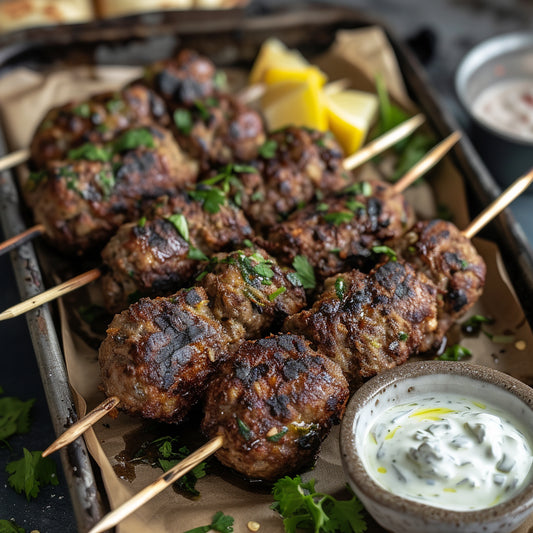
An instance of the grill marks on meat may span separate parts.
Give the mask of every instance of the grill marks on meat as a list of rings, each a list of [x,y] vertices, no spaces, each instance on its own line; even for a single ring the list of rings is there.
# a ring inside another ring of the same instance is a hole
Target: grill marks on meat
[[[408,263],[390,261],[377,265],[368,275],[355,270],[325,281],[325,290],[317,299],[311,309],[303,311],[286,319],[284,326],[285,331],[301,334],[308,338],[319,351],[339,363],[352,388],[356,388],[366,379],[384,370],[403,363],[413,354],[424,350],[426,339],[437,329],[437,288],[422,272],[417,271]],[[343,290],[339,291],[338,277],[343,279]]]
[[[259,147],[264,143],[265,139],[264,125],[260,114],[228,94],[221,94],[198,100],[185,107],[174,108],[174,121],[176,125],[176,137],[180,145],[195,159],[199,161],[201,170],[206,172],[215,167],[235,162],[251,161],[257,157]]]
[[[215,320],[209,308],[205,292],[199,288],[181,291],[169,298],[142,299],[115,317],[108,329],[106,338],[99,349],[99,360],[105,395],[119,397],[121,408],[132,414],[168,422],[180,422],[204,393],[209,378],[214,371],[219,361],[225,357],[227,338],[219,322]]]
[[[141,223],[124,224],[111,239],[102,252],[102,257],[109,270],[102,278],[102,288],[107,309],[114,313],[125,308],[132,296],[168,294],[189,283],[193,275],[198,271],[200,264],[198,260],[189,258],[192,247],[207,255],[226,249],[231,249],[250,236],[252,231],[242,212],[228,205],[221,205],[218,213],[209,213],[203,209],[202,204],[189,198],[185,192],[174,197],[167,197],[159,199],[151,210],[150,216],[156,216]],[[182,214],[186,221],[189,235],[187,241],[168,217],[177,213]]]
[[[163,100],[149,89],[140,84],[134,84],[120,91],[110,92],[97,95],[83,102],[69,103],[51,110],[45,115],[32,140],[30,148],[32,162],[38,168],[44,168],[48,161],[65,159],[68,150],[85,143],[99,144],[111,141],[120,132],[134,126],[148,126],[156,123],[166,127],[171,123]]]
[[[337,423],[343,415],[349,393],[347,383],[337,364],[311,349],[307,341],[296,335],[278,335],[254,341],[244,341],[232,357],[223,363],[210,384],[206,396],[202,429],[209,438],[219,435],[223,435],[224,445],[215,455],[224,464],[253,479],[275,480],[281,476],[296,472],[309,465],[316,457],[320,444],[327,434],[332,424]]]
[[[362,183],[355,193],[328,197],[323,200],[296,211],[285,221],[279,223],[270,228],[267,238],[259,243],[286,264],[291,264],[297,255],[305,256],[314,268],[315,274],[323,279],[354,267],[363,268],[371,254],[371,248],[386,240],[399,238],[415,221],[414,212],[401,194],[389,195],[390,186],[383,182],[374,180]]]
[[[207,272],[198,284],[204,288],[210,300],[214,316],[220,321],[234,343],[244,338],[257,338],[276,325],[280,325],[286,316],[296,313],[305,307],[306,303],[305,291],[300,287],[294,286],[287,278],[288,270],[280,268],[275,259],[262,250],[258,249],[249,249],[215,255],[212,259]]]
[[[453,223],[442,220],[434,220],[429,222],[425,221],[418,222],[401,240],[398,245],[404,257],[427,275],[436,285],[442,297],[442,302],[439,311],[439,325],[435,346],[439,344],[447,330],[474,305],[481,295],[484,287],[486,272],[486,265],[469,238],[468,240]]]
[[[152,135],[154,147],[150,148],[143,146],[115,155],[111,162],[81,160],[57,161],[49,163],[47,176],[40,181],[35,192],[34,214],[36,222],[44,224],[47,236],[52,244],[63,251],[74,253],[82,253],[103,243],[114,233],[121,224],[140,217],[144,204],[164,194],[172,194],[195,181],[197,173],[196,163],[189,159],[180,149],[169,132],[153,125],[146,130]]]
[[[183,49],[173,58],[159,61],[149,66],[145,71],[143,79],[152,89],[169,103],[178,104],[191,104],[195,101],[214,94],[217,90],[216,76],[217,72],[214,63],[208,58],[192,50]]]
[[[243,184],[242,207],[249,219],[260,228],[267,228],[283,219],[296,209],[312,201],[317,191],[328,192],[340,192],[347,184],[347,178],[342,166],[343,154],[340,147],[329,134],[304,128],[288,127],[268,135],[268,142],[276,148],[273,157],[260,157],[258,163],[258,173],[243,174],[241,178]]]

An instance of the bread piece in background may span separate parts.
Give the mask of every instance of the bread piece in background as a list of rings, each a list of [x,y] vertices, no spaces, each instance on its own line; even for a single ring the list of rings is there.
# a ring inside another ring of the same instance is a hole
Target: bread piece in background
[[[94,13],[91,0],[0,0],[0,33],[4,33],[25,28],[43,26],[73,23],[79,23],[91,21],[94,17]]]
[[[248,0],[194,0],[194,7],[198,9],[229,9],[244,6],[249,3]]]
[[[119,16],[130,15],[143,12],[155,12],[165,10],[177,10],[190,9],[194,7],[194,1],[192,0],[103,0],[95,0],[96,7],[99,17],[104,18],[110,18]]]

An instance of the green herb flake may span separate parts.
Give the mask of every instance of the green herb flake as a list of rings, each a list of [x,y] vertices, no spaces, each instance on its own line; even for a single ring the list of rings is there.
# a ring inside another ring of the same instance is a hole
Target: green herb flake
[[[222,511],[218,511],[212,518],[211,524],[204,526],[197,527],[189,530],[183,533],[208,533],[213,530],[222,533],[233,533],[234,518],[228,515],[225,515]]]
[[[348,199],[345,204],[348,209],[353,212],[356,213],[361,210],[366,210],[366,206],[361,202],[352,199]]]
[[[293,286],[298,287],[303,287],[303,285],[297,273],[293,272],[289,272],[286,276]]]
[[[252,241],[248,239],[244,239],[243,242],[244,246],[246,246],[248,248],[253,248],[255,247]]]
[[[191,132],[193,127],[193,123],[192,116],[190,111],[185,109],[178,109],[174,111],[173,116],[174,122],[179,132],[183,134],[188,136]]]
[[[402,341],[406,341],[408,338],[408,334],[405,332],[401,331],[399,334],[399,340]]]
[[[461,324],[461,328],[462,332],[468,335],[477,335],[481,330],[482,324],[491,324],[495,321],[493,319],[486,317],[482,315],[477,314],[472,316]]]
[[[259,191],[255,191],[250,197],[251,201],[256,202],[261,202],[264,200],[264,196],[263,192]]]
[[[363,506],[348,486],[347,488],[353,497],[349,500],[338,500],[332,496],[327,494],[316,492],[314,479],[304,483],[299,475],[293,478],[287,476],[278,480],[274,485],[272,493],[275,502],[270,506],[282,516],[286,533],[295,533],[299,530],[313,531],[317,533],[363,533],[368,528],[363,513]]]
[[[292,265],[296,272],[295,272],[303,288],[308,289],[314,289],[316,286],[316,280],[314,270],[307,257],[301,255],[297,255],[294,259]],[[292,280],[290,279],[290,280],[292,284]]]
[[[354,217],[354,213],[352,212],[340,211],[342,212],[328,213],[323,216],[323,217],[326,222],[332,224],[336,226],[340,226],[341,224],[348,223],[352,221]]]
[[[273,139],[270,139],[266,141],[259,147],[258,152],[260,156],[266,159],[270,159],[274,157],[279,144]]]
[[[42,452],[38,451],[31,452],[24,448],[24,457],[19,460],[9,462],[6,467],[6,471],[9,475],[8,480],[8,484],[18,493],[24,493],[28,501],[33,498],[37,497],[41,487],[45,485],[58,485],[58,481],[55,462],[51,459],[42,457]]]
[[[390,259],[392,261],[397,261],[397,255],[395,251],[389,247],[384,245],[377,245],[379,246],[375,246],[371,249],[373,253],[378,254],[382,254],[387,255]]]
[[[91,114],[90,104],[86,103],[82,103],[72,109],[72,112],[76,115],[82,118],[89,118]]]
[[[345,287],[345,282],[344,277],[340,276],[336,279],[335,284],[335,291],[338,299],[341,300],[344,298],[345,291],[346,285]]]
[[[239,431],[239,432],[243,437],[244,439],[248,441],[251,437],[252,433],[249,427],[239,418],[237,418],[237,423]]]
[[[205,277],[206,275],[207,277],[208,272],[209,271],[205,270],[196,276],[195,281],[198,282],[202,281]]]
[[[456,343],[455,345],[448,347],[441,355],[437,357],[438,360],[451,361],[458,361],[471,356],[472,354],[471,350]]]
[[[96,178],[99,183],[102,190],[103,195],[104,199],[108,199],[111,195],[116,184],[115,179],[112,173],[107,170],[103,170],[96,175]]]
[[[269,441],[273,442],[277,442],[288,432],[288,428],[284,426],[281,430],[275,434],[266,437]]]
[[[137,225],[140,228],[144,228],[146,224],[147,220],[146,216],[143,216],[138,220]]]
[[[268,296],[269,301],[272,302],[279,296],[284,293],[285,293],[287,289],[286,288],[285,286],[282,286]]]
[[[26,401],[21,400],[15,397],[2,397],[0,400],[0,442],[5,443],[8,438],[16,434],[23,434],[28,432],[30,427],[30,412],[35,400],[31,399]]]
[[[112,153],[109,149],[89,143],[86,143],[78,147],[70,150],[69,150],[67,154],[67,158],[73,160],[84,160],[106,162],[111,161]]]
[[[154,137],[148,129],[144,128],[132,129],[125,132],[114,142],[113,147],[115,152],[121,152],[129,150],[133,150],[141,147],[148,148],[155,148]]]
[[[199,249],[194,247],[190,247],[187,256],[188,259],[190,259],[198,261],[209,261],[209,257],[200,250]]]
[[[213,83],[216,89],[223,92],[226,92],[228,84],[226,72],[218,70],[215,73],[213,80]]]
[[[482,332],[493,342],[497,344],[510,344],[514,342],[515,340],[515,335],[496,334],[492,334],[486,331]]]
[[[28,180],[28,189],[31,191],[35,190],[41,183],[47,180],[48,174],[46,170],[39,170],[41,171],[30,172]]]
[[[10,520],[0,519],[0,533],[26,533],[25,529],[17,525],[14,521]]]
[[[173,224],[176,229],[181,237],[188,243],[190,238],[188,225],[186,217],[181,213],[176,213],[166,217],[169,222]]]
[[[119,97],[121,96],[115,96],[115,97],[108,101],[105,105],[106,108],[108,112],[113,114],[121,112],[125,107],[125,102]]]
[[[320,213],[321,212],[327,212],[329,208],[329,206],[327,203],[321,202],[316,206],[315,211]]]
[[[202,186],[193,191],[189,191],[189,196],[193,199],[201,203],[204,210],[209,213],[214,214],[218,213],[221,207],[226,201],[226,196],[223,191],[217,188],[209,187],[204,187]]]
[[[194,102],[195,109],[196,108],[200,114],[200,116],[202,120],[207,121],[211,118],[211,114],[206,105],[207,102],[203,102],[198,100]]]

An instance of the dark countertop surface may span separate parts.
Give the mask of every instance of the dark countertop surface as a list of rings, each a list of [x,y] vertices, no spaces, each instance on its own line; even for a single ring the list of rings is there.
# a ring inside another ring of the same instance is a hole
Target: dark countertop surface
[[[398,38],[413,43],[417,51],[421,53],[429,81],[437,91],[444,107],[455,116],[468,132],[469,124],[455,96],[453,81],[454,72],[463,56],[476,44],[491,36],[517,30],[531,30],[533,19],[533,3],[527,0],[404,0],[346,0],[329,3],[358,8],[383,20]],[[0,385],[7,395],[17,396],[23,399],[36,398],[30,433],[10,438],[9,447],[0,447],[0,519],[13,519],[28,532],[35,530],[45,533],[77,531],[67,486],[61,472],[59,486],[45,488],[35,501],[30,502],[7,486],[6,462],[21,457],[23,447],[33,450],[43,450],[55,438],[47,408],[46,402],[25,319],[21,317],[0,323],[0,337],[3,347],[3,361]],[[0,309],[5,309],[20,301],[8,255],[0,258]],[[518,199],[512,206],[512,211],[533,243],[533,192]],[[281,6],[287,2],[264,0],[255,4]],[[60,472],[59,460],[55,457],[58,467]]]

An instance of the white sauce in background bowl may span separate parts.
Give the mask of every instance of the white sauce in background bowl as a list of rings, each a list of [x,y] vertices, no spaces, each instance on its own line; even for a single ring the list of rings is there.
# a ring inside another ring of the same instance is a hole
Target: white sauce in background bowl
[[[497,82],[482,91],[472,103],[472,113],[482,123],[498,131],[512,135],[525,141],[533,141],[533,78],[529,79],[508,79]]]
[[[413,399],[412,403],[397,405],[381,413],[369,430],[365,442],[364,465],[371,476],[386,489],[400,496],[441,508],[466,511],[490,507],[514,497],[530,479],[533,460],[533,443],[524,436],[530,434],[518,420],[514,420],[500,410],[476,401],[469,400],[457,394],[449,394],[445,399],[426,396]]]

